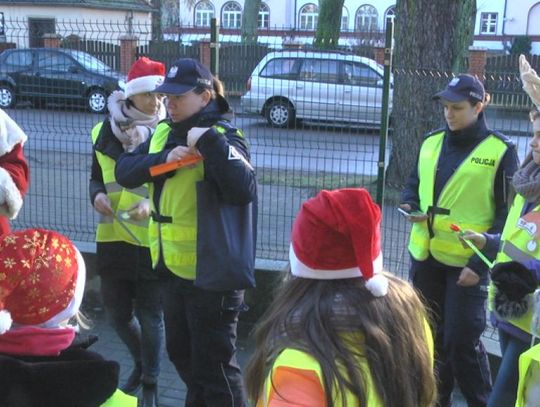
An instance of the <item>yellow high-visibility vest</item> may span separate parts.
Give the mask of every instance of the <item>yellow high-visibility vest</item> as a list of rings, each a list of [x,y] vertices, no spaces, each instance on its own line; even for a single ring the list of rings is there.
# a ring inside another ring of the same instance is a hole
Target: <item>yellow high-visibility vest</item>
[[[519,362],[519,378],[517,394],[515,407],[522,407],[538,405],[534,402],[538,402],[538,397],[537,395],[540,391],[540,382],[538,376],[534,377],[531,377],[531,372],[528,370],[534,366],[534,370],[540,371],[540,344],[539,344],[532,347],[528,350],[520,355]],[[532,393],[532,386],[536,386],[536,391],[534,395]]]
[[[324,389],[324,381],[320,365],[315,358],[305,352],[291,348],[286,348],[278,355],[264,384],[263,399],[258,400],[256,407],[267,407],[273,387],[272,383],[278,379],[275,375],[279,375],[279,368],[282,367],[296,369],[303,371],[309,371],[315,373],[319,380],[322,389]],[[367,405],[371,407],[384,406],[374,386],[366,360],[360,360],[359,363],[366,385],[366,389]],[[334,406],[358,406],[360,401],[347,389],[345,394],[336,391],[334,402]],[[300,405],[304,405],[301,400],[293,400]],[[342,401],[346,401],[345,405]],[[277,391],[279,395],[279,389]]]
[[[533,225],[521,216],[523,209],[526,204],[525,198],[519,194],[515,197],[509,212],[501,237],[501,247],[496,258],[496,263],[508,262],[513,260],[518,262],[524,264],[532,260],[540,261],[540,242],[537,236],[536,230],[537,226]],[[533,315],[533,310],[531,306],[529,311],[519,318],[508,319],[507,322],[511,323],[526,332],[531,333],[531,322]],[[488,307],[492,312],[495,305],[493,304],[496,288],[491,282],[488,289]],[[540,205],[537,205],[529,214],[540,212]],[[530,294],[531,299],[534,294]]]
[[[155,192],[153,183],[149,184],[152,211],[161,215],[161,219],[155,219],[154,215],[150,221],[149,228],[150,250],[154,268],[158,263],[160,254],[162,254],[165,265],[173,273],[185,279],[195,280],[196,260],[197,225],[197,211],[196,184],[204,178],[204,164],[200,162],[192,166],[177,170],[174,175],[165,181],[159,199],[159,208],[155,208],[153,196]],[[171,127],[165,122],[159,124],[150,142],[149,153],[156,153],[162,151],[166,144]]]
[[[137,397],[132,396],[124,393],[120,390],[118,388],[114,394],[103,404],[102,403],[101,407],[137,407]]]
[[[146,186],[142,186],[132,189],[128,189],[121,186],[117,182],[115,176],[115,170],[116,162],[115,160],[96,150],[95,153],[102,172],[103,180],[107,194],[116,217],[110,216],[100,215],[96,232],[96,242],[115,242],[120,241],[139,246],[148,247],[148,219],[136,221],[127,217],[123,219],[122,214],[126,213],[130,208],[138,202],[148,197],[148,191]],[[99,123],[92,129],[92,144],[96,144],[103,123]],[[119,223],[118,217],[121,217],[123,224],[132,232],[133,236],[128,232]],[[138,240],[133,239],[134,235]]]
[[[420,261],[426,259],[430,252],[437,261],[450,266],[464,267],[473,253],[471,249],[463,247],[455,233],[450,228],[450,224],[457,224],[463,230],[469,229],[482,233],[491,227],[495,216],[494,185],[496,173],[507,148],[505,142],[493,135],[486,137],[463,161],[451,176],[442,190],[437,202],[433,202],[436,174],[445,132],[441,131],[427,138],[421,146],[418,163],[420,211],[430,214],[432,235],[431,237],[427,221],[413,223],[408,248],[413,258]]]
[[[256,407],[267,407],[272,392],[274,388],[273,384],[278,378],[280,367],[287,369],[295,369],[300,372],[304,372],[314,373],[319,380],[321,389],[324,389],[324,381],[321,368],[319,362],[311,355],[303,351],[292,348],[285,348],[277,357],[265,381],[261,398],[257,400]],[[358,358],[358,365],[360,368],[366,384],[366,393],[367,405],[371,407],[384,406],[375,387],[366,358]],[[333,398],[335,407],[342,406],[344,401],[346,406],[359,406],[358,398],[347,389],[344,395],[340,392],[336,382]],[[431,357],[432,365],[434,362],[433,354],[434,349],[432,332],[428,322],[424,319],[425,337],[419,337],[418,340],[425,340]],[[300,405],[304,405],[301,400],[293,400]],[[279,394],[279,387],[276,392]],[[358,346],[364,346],[362,343]]]
[[[160,255],[163,255],[163,262],[169,270],[180,277],[189,280],[194,280],[196,275],[197,255],[197,183],[204,179],[204,166],[203,161],[188,167],[178,169],[173,176],[165,180],[159,199],[158,208],[155,207],[154,197],[155,189],[153,183],[149,183],[149,187],[151,207],[154,214],[150,220],[149,229],[150,248],[153,266],[157,265]],[[150,141],[149,153],[157,153],[162,151],[166,144],[171,128],[168,123],[164,122],[158,125]],[[229,125],[225,122],[218,122],[211,127],[214,131],[221,134],[225,134]],[[243,138],[243,133],[236,128],[237,134]]]

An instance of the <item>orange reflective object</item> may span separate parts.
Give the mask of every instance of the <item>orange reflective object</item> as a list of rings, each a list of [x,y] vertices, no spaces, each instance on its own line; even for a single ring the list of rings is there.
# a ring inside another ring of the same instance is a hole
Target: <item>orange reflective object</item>
[[[326,407],[326,396],[322,385],[315,371],[282,366],[278,366],[274,371],[267,407]]]
[[[150,167],[150,173],[152,177],[158,176],[171,171],[187,166],[195,164],[203,160],[203,157],[199,155],[189,155],[180,160],[157,165]]]

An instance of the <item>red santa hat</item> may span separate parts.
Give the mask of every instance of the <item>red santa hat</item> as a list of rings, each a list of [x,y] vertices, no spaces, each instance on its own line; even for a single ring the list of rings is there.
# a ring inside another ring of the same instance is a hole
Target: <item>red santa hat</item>
[[[299,277],[314,279],[340,279],[362,277],[366,280],[366,286],[374,296],[382,296],[387,294],[388,280],[381,274],[376,274],[382,272],[382,259],[380,237],[381,210],[373,201],[366,189],[340,189],[332,191],[324,190],[303,204],[293,225],[289,255],[292,274]]]
[[[80,253],[68,238],[56,232],[39,229],[30,229],[0,236],[0,335],[8,331],[13,324],[38,326],[45,328],[54,328],[77,313],[83,296],[86,276],[84,262]]]
[[[165,65],[160,62],[154,61],[146,57],[142,57],[133,63],[128,73],[125,94],[126,98],[136,94],[154,91],[157,87],[163,83],[165,72]]]

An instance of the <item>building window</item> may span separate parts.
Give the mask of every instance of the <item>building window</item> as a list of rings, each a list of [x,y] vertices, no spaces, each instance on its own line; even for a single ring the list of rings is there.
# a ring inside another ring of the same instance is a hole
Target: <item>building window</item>
[[[481,13],[480,22],[480,34],[484,34],[491,35],[496,34],[497,24],[498,13]]]
[[[242,14],[242,8],[238,3],[234,2],[228,2],[223,5],[222,11],[221,26],[224,28],[240,28],[241,24]]]
[[[396,15],[395,12],[395,6],[392,6],[388,8],[385,14],[384,25],[384,26],[386,30],[386,25],[389,18],[394,24]]]
[[[210,21],[214,16],[214,7],[210,1],[201,1],[195,5],[195,26],[200,27],[210,27]]]
[[[51,33],[56,33],[56,23],[54,18],[28,18],[28,24],[29,44],[31,48],[40,47],[44,47],[44,42],[43,35]]]
[[[368,5],[363,5],[358,8],[356,12],[355,25],[355,29],[358,31],[375,31],[378,27],[378,13],[375,7]]]
[[[299,28],[302,30],[314,30],[317,28],[318,16],[318,6],[310,3],[303,6],[299,13]]]
[[[342,11],[341,24],[341,29],[342,31],[346,31],[349,30],[349,15],[348,11],[346,7],[343,7]]]
[[[258,16],[258,28],[269,28],[269,19],[270,11],[269,7],[266,3],[262,2],[261,3]]]

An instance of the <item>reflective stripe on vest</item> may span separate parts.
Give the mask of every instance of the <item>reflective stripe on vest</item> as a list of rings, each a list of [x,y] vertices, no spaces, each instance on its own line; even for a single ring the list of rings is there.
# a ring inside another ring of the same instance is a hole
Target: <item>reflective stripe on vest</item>
[[[444,131],[427,138],[421,146],[418,163],[420,210],[426,213],[434,206],[449,210],[450,214],[431,213],[433,237],[430,237],[427,221],[413,223],[410,236],[409,251],[416,260],[425,260],[430,252],[438,262],[451,266],[464,267],[473,253],[471,249],[463,247],[455,233],[451,231],[450,226],[453,222],[464,230],[468,229],[483,232],[489,229],[492,225],[495,213],[494,192],[494,185],[496,173],[507,147],[503,141],[492,135],[485,138],[463,161],[451,176],[442,190],[437,202],[433,203],[435,180],[441,150],[444,140]]]
[[[161,191],[158,204],[159,208],[155,208],[153,196],[155,191],[153,183],[149,184],[152,211],[158,214],[163,218],[168,218],[167,222],[151,219],[149,226],[150,249],[153,265],[157,265],[161,252],[166,267],[175,274],[185,279],[194,280],[196,267],[197,217],[197,207],[196,184],[204,178],[204,164],[200,162],[196,165],[176,170],[174,175],[166,180]],[[166,123],[160,123],[150,141],[149,153],[156,153],[162,151],[166,144],[171,127]]]
[[[513,260],[525,264],[531,261],[540,261],[540,205],[536,206],[533,210],[521,217],[526,201],[523,196],[517,194],[509,211],[505,225],[501,237],[501,247],[496,258],[496,263],[508,262]],[[531,322],[534,311],[531,306],[529,311],[524,315],[519,318],[509,319],[506,321],[531,334]],[[491,282],[488,291],[488,309],[493,312],[496,287]],[[536,219],[537,223],[530,221]],[[534,295],[530,294],[531,300]]]
[[[117,216],[121,216],[137,203],[148,196],[148,189],[144,186],[132,189],[128,189],[121,186],[117,183],[114,175],[116,163],[113,159],[105,155],[98,151],[95,151],[98,162],[101,168],[104,185],[113,210]],[[96,234],[96,242],[110,242],[121,241],[140,246],[148,247],[148,219],[137,221],[130,219],[122,219],[124,225],[133,235],[126,231],[116,218],[100,214]],[[97,140],[102,127],[102,123],[98,123],[92,130],[92,140],[94,147]],[[134,235],[138,240],[133,239]]]
[[[319,379],[321,387],[324,390],[324,382],[321,368],[317,360],[310,355],[302,351],[290,348],[287,348],[282,351],[275,360],[270,373],[265,381],[263,393],[264,399],[258,401],[256,407],[266,407],[272,391],[272,381],[279,367],[287,367],[304,371],[311,371],[315,373]],[[375,407],[383,405],[374,387],[366,360],[362,360],[359,364],[363,373],[363,377],[366,383],[367,395],[366,393],[367,405]],[[350,406],[355,406],[359,404],[357,399],[350,391],[346,390],[345,399],[346,403],[343,405]],[[336,392],[333,405],[338,406],[342,406],[343,394]],[[302,400],[295,400],[298,404],[302,404]]]
[[[540,386],[540,382],[538,376],[540,369],[540,344],[537,344],[519,356],[519,378],[516,401],[515,407],[524,407],[537,405],[538,400],[538,396],[532,397],[533,393],[530,388],[535,385],[537,390]],[[531,375],[530,368],[534,369],[536,374]],[[531,400],[527,400],[527,398],[531,398]]]

